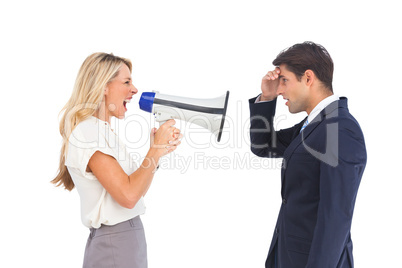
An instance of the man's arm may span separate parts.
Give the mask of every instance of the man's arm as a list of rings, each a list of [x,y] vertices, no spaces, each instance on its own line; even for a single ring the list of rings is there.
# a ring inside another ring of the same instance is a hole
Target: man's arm
[[[278,131],[275,131],[273,124],[276,106],[276,97],[274,100],[260,103],[255,103],[255,98],[249,100],[250,116],[250,131],[251,151],[256,155],[262,157],[282,157],[285,150],[292,140],[294,133],[294,127]]]
[[[336,267],[337,264],[349,238],[352,219],[356,196],[360,182],[366,163],[366,152],[363,135],[359,126],[349,121],[343,120],[339,125],[338,140],[326,141],[334,143],[326,148],[331,148],[330,152],[325,152],[326,157],[331,154],[334,161],[329,162],[333,164],[327,164],[329,161],[322,161],[320,165],[320,199],[318,208],[317,221],[311,246],[308,262],[305,268]]]
[[[263,157],[282,157],[285,150],[292,140],[295,132],[295,127],[275,132],[273,125],[273,121],[276,107],[276,100],[278,95],[277,91],[279,83],[280,68],[276,67],[274,71],[270,71],[262,78],[261,87],[261,93],[257,98],[249,99],[250,117],[250,129],[251,151],[258,156]],[[255,102],[258,97],[259,101]]]

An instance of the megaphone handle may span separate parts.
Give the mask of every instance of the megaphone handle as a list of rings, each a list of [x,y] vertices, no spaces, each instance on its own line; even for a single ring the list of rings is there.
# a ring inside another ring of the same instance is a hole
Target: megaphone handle
[[[159,123],[159,127],[165,123],[166,122],[168,121],[158,121]]]

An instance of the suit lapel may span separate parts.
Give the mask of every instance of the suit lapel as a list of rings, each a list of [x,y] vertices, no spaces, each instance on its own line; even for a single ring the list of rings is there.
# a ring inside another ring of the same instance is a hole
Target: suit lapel
[[[284,161],[289,161],[294,151],[311,133],[322,121],[323,116],[321,113],[315,117],[313,121],[308,124],[301,133],[299,133],[300,129],[297,129],[297,131],[295,134],[296,136],[290,144],[284,153]]]
[[[328,114],[332,117],[338,115],[338,113],[333,114],[333,112],[343,106],[348,107],[346,103],[347,99],[342,97],[340,101],[336,101],[330,104],[314,118],[314,120],[308,124],[300,134],[298,132],[300,131],[302,122],[300,124],[300,128],[296,129],[297,132],[295,134],[296,136],[285,151],[284,154],[282,166],[282,185],[284,184],[287,165],[293,154],[295,149],[305,140],[306,140],[311,133],[322,123],[326,120]],[[283,187],[282,190],[283,192]]]

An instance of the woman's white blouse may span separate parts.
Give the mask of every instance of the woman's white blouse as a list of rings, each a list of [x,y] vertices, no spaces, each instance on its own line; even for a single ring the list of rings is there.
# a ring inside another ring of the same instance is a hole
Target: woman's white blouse
[[[65,163],[71,176],[80,197],[81,203],[81,216],[83,224],[88,227],[100,228],[101,224],[108,225],[113,225],[125,221],[134,217],[145,213],[145,205],[142,196],[133,209],[125,208],[119,205],[103,187],[92,173],[86,171],[89,160],[96,151],[98,151],[111,156],[117,160],[124,171],[128,176],[136,170],[136,166],[126,149],[125,145],[111,129],[108,123],[92,116],[88,119],[78,124],[70,136]]]

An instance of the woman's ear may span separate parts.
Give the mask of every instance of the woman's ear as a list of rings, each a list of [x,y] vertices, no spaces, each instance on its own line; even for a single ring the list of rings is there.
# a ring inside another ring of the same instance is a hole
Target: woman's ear
[[[104,96],[107,96],[109,92],[109,88],[106,86],[104,89]]]

